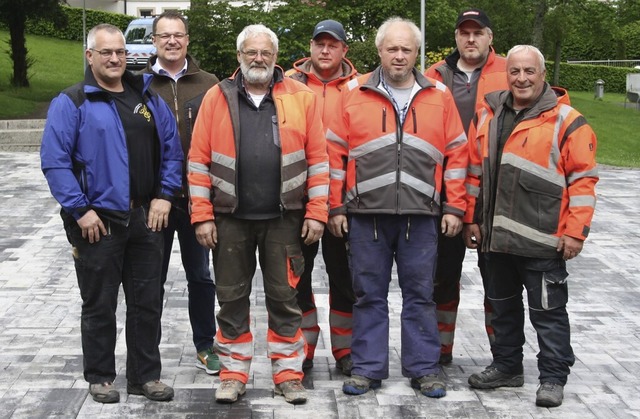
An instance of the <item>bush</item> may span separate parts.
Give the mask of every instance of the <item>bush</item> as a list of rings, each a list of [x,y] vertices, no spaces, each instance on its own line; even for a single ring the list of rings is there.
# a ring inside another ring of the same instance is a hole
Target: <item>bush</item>
[[[560,72],[559,85],[569,90],[580,91],[593,91],[595,80],[602,79],[605,83],[605,91],[615,93],[626,93],[626,75],[629,73],[636,73],[640,71],[626,67],[615,67],[591,65],[574,64],[560,63]],[[553,80],[553,62],[546,61],[547,76],[547,80]]]
[[[83,9],[65,6],[62,6],[63,11],[67,17],[68,24],[58,30],[50,20],[40,19],[28,19],[25,33],[50,37],[67,40],[84,41],[83,30]],[[137,18],[133,16],[86,9],[86,31],[99,24],[104,23],[109,23],[118,27],[124,32],[130,21]]]

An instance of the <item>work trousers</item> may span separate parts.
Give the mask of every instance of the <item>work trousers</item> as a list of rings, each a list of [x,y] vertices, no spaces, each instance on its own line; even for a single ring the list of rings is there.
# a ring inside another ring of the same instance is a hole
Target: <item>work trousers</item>
[[[161,313],[161,265],[163,249],[163,236],[161,232],[152,232],[146,224],[149,204],[131,210],[129,226],[125,226],[102,219],[109,233],[92,244],[82,237],[81,229],[71,216],[64,215],[63,219],[68,239],[72,246],[76,272],[82,301],[81,320],[81,334],[85,380],[92,384],[96,383],[113,382],[116,376],[115,356],[116,336],[116,312],[120,283],[123,287],[126,303],[126,340],[127,350],[126,373],[128,383],[141,384],[160,378],[161,364],[158,342]]]
[[[253,277],[256,269],[256,248],[259,253],[259,260],[264,284],[265,300],[268,316],[267,351],[272,364],[274,383],[303,378],[302,366],[305,356],[306,346],[300,327],[302,316],[296,300],[296,286],[305,265],[300,246],[300,235],[302,223],[302,211],[290,211],[277,218],[268,220],[246,220],[227,215],[216,215],[218,242],[213,252],[213,264],[217,285],[216,289],[220,308],[217,317],[219,327],[214,342],[214,347],[221,360],[221,380],[232,378],[247,383],[253,353],[252,346],[253,339],[250,329],[250,297]]]
[[[436,306],[441,345],[441,354],[452,354],[453,350],[457,317],[460,296],[462,268],[466,251],[466,247],[461,234],[451,237],[446,237],[439,229],[437,266],[434,284],[434,299]],[[491,306],[485,294],[484,301],[485,327],[490,344],[494,339],[493,330],[491,324]],[[484,286],[485,280],[484,270],[482,266],[482,256],[478,255],[478,263]]]
[[[394,311],[401,309],[401,362],[403,375],[412,378],[439,373],[440,346],[433,293],[433,282],[437,252],[437,217],[417,215],[352,215],[349,220],[350,261],[356,298],[353,313],[354,322],[352,348],[353,374],[375,379],[384,379],[388,377],[389,363],[389,315],[388,294],[394,259],[397,267],[398,281],[402,294],[402,307],[393,307]]]
[[[325,264],[329,282],[329,305],[330,309],[329,320],[331,347],[334,358],[338,360],[350,353],[352,333],[352,315],[355,298],[348,262],[346,246],[346,238],[337,238],[326,229],[322,238],[322,254]],[[301,244],[305,262],[305,269],[297,286],[297,300],[303,316],[301,328],[308,345],[307,358],[313,359],[320,332],[314,294],[312,288],[312,274],[314,266],[314,260],[318,252],[320,241],[309,245]]]
[[[164,251],[161,295],[164,300],[164,285],[166,281],[175,233],[177,232],[180,248],[180,254],[187,281],[188,293],[188,306],[189,316],[193,337],[193,342],[198,352],[211,348],[216,331],[215,314],[215,294],[216,290],[215,283],[211,276],[209,261],[209,250],[198,243],[195,234],[195,229],[191,224],[188,209],[188,201],[185,197],[174,202],[170,213],[168,227],[163,229],[164,237]]]
[[[527,292],[530,320],[537,333],[539,349],[538,358],[539,380],[564,385],[575,359],[570,342],[570,326],[566,306],[568,295],[566,263],[561,258],[553,259],[540,259],[493,252],[484,255],[488,277],[487,295],[492,305],[494,312],[492,322],[495,333],[495,341],[492,347],[493,359],[492,366],[505,373],[520,374],[523,370],[523,346],[525,342],[524,325],[524,310],[522,294],[523,286]]]

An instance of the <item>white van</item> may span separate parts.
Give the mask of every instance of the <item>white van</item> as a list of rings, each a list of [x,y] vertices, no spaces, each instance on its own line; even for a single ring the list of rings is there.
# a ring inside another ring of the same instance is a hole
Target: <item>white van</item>
[[[134,70],[138,70],[146,67],[149,58],[157,52],[152,43],[152,31],[153,17],[133,19],[129,24],[124,34],[126,43],[127,55],[126,59],[127,69]]]

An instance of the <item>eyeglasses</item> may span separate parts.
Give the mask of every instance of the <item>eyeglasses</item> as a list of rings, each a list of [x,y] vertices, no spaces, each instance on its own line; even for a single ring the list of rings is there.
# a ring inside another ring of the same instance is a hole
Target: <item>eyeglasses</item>
[[[174,39],[179,41],[184,39],[188,34],[184,33],[158,33],[154,34],[154,36],[159,38],[164,41],[168,41],[172,36]]]
[[[125,57],[128,52],[126,49],[116,49],[118,50],[105,49],[99,50],[92,48],[89,49],[91,50],[98,53],[103,59],[107,59],[111,58],[114,53],[116,54],[117,58],[121,59]]]
[[[240,52],[251,59],[255,59],[258,55],[260,55],[265,59],[269,59],[273,57],[274,53],[270,51],[266,50],[249,50],[245,51]]]

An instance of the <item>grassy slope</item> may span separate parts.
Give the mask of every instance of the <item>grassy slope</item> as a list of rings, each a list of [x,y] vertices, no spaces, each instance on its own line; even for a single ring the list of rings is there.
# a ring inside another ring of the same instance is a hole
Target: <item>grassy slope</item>
[[[603,100],[594,100],[592,92],[570,92],[572,106],[582,113],[594,130],[598,138],[597,161],[602,164],[624,167],[640,167],[640,110],[636,109],[635,104],[627,104],[627,109],[623,108],[624,95],[605,92]]]
[[[83,75],[83,43],[60,40],[37,36],[27,35],[27,47],[29,56],[35,61],[29,72],[30,87],[26,89],[16,89],[10,86],[10,78],[13,72],[12,65],[9,55],[9,34],[5,31],[0,31],[0,119],[23,118],[49,103],[52,98],[65,88],[80,81]]]

